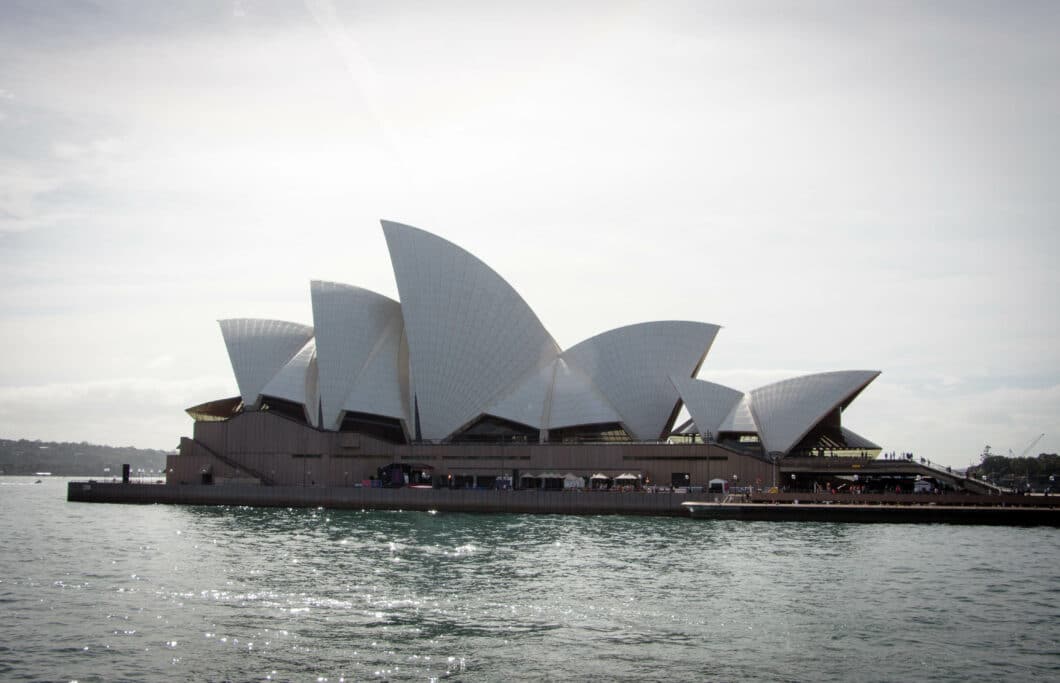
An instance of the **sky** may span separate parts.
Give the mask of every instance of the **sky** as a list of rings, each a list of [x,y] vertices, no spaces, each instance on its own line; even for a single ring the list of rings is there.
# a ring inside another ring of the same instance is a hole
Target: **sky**
[[[884,447],[960,468],[977,461],[983,449],[1018,455],[1041,433],[1030,454],[1060,451],[1060,4],[1011,2],[454,2],[48,2],[4,0],[0,10],[0,436],[172,449],[193,427],[183,408],[238,392],[216,320],[232,317],[280,318],[311,324],[310,279],[343,281],[398,298],[380,218],[429,229],[472,252],[513,284],[564,349],[607,329],[648,320],[693,319],[723,326],[698,377],[745,390],[799,374],[848,368],[883,371],[844,414],[844,424]]]

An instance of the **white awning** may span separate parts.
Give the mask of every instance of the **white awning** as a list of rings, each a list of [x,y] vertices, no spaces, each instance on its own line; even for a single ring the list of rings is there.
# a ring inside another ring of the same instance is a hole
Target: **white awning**
[[[596,473],[591,476],[591,480],[610,480],[610,477],[602,473]]]
[[[616,480],[631,479],[640,479],[642,475],[628,473],[624,473],[613,478]]]

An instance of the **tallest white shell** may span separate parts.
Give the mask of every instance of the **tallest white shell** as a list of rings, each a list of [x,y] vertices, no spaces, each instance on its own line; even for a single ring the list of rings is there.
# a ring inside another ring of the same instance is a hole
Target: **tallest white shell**
[[[428,440],[443,439],[482,413],[526,374],[557,356],[559,348],[530,307],[508,283],[478,258],[444,239],[414,227],[382,221],[400,296],[409,353],[411,394],[418,408],[421,437]]]

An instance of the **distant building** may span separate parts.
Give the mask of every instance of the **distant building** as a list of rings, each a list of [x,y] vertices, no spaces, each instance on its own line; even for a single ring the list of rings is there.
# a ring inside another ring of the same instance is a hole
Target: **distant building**
[[[776,483],[776,460],[789,455],[877,455],[879,447],[841,425],[841,413],[879,373],[859,370],[816,374],[778,382],[745,393],[696,378],[719,330],[717,324],[682,321],[647,322],[609,330],[562,350],[526,302],[501,276],[467,251],[429,232],[384,220],[383,225],[401,301],[347,284],[313,281],[310,287],[314,326],[277,320],[233,319],[219,322],[241,395],[189,408],[195,432],[168,461],[169,482],[237,480],[322,486],[357,485],[393,463],[405,463],[436,484],[561,486],[555,482],[570,474],[590,482],[626,475],[662,485],[704,484],[717,477],[750,484]],[[675,430],[673,426],[683,403],[692,418]]]

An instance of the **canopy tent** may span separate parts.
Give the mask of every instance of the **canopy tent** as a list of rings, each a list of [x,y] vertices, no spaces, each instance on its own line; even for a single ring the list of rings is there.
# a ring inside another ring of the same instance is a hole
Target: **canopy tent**
[[[564,489],[573,489],[584,488],[585,484],[585,479],[572,473],[569,473],[564,476]]]
[[[642,475],[627,472],[614,477],[613,482],[614,486],[611,488],[617,487],[624,491],[640,489],[641,484]]]
[[[537,474],[540,485],[537,487],[544,490],[561,490],[565,488],[564,478],[562,474],[550,471]]]
[[[603,473],[598,472],[590,477],[590,487],[594,490],[604,490],[610,487],[611,483],[611,477]]]

